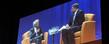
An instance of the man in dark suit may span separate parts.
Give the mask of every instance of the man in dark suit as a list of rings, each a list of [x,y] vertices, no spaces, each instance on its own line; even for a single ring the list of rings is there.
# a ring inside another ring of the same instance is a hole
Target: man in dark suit
[[[39,26],[39,19],[36,19],[33,23],[33,28],[30,29],[30,44],[34,43],[37,44],[41,44],[41,40],[43,40],[43,34],[41,28]]]
[[[84,16],[84,12],[81,10],[77,8],[79,8],[79,4],[78,3],[74,3],[76,4],[73,4],[72,9],[73,16],[70,17],[70,21],[69,22],[66,26],[67,28],[63,30],[62,31],[62,38],[64,42],[64,44],[75,44],[74,38],[73,34],[76,32],[81,30],[81,26],[83,21],[85,20]]]

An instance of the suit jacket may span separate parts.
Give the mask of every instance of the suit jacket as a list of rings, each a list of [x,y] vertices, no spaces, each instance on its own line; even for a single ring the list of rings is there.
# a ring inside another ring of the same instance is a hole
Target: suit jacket
[[[78,10],[76,14],[75,20],[73,21],[73,17],[74,15],[70,17],[69,26],[71,26],[73,31],[76,30],[76,31],[81,29],[81,26],[84,20],[85,20],[84,16],[84,12],[82,10]],[[74,22],[73,26],[72,23],[73,22]]]
[[[40,27],[40,31],[37,33],[37,37],[35,32],[33,27],[32,29],[31,27],[30,32],[30,42],[31,42],[35,41],[33,42],[37,41],[38,38],[40,42],[41,40],[45,39],[42,37],[44,36],[40,34],[43,34],[41,29]]]

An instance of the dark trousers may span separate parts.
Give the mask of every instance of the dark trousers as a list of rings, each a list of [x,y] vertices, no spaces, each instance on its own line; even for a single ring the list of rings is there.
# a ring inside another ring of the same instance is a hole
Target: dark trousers
[[[75,31],[76,32],[81,30],[79,29],[75,28],[77,29],[73,29],[65,30],[67,29],[63,30],[62,31],[62,37],[64,44],[75,44],[74,35]]]

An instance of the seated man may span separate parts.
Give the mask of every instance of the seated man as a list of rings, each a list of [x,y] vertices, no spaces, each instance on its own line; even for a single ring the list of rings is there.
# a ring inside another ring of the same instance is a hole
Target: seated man
[[[34,43],[37,44],[41,44],[41,40],[43,40],[43,34],[41,28],[39,26],[39,19],[36,19],[33,23],[33,28],[30,29],[30,44]]]
[[[70,23],[66,25],[66,29],[62,30],[62,37],[64,44],[75,44],[74,39],[74,38],[73,34],[78,31],[80,31],[82,23],[85,19],[84,16],[84,12],[81,10],[77,8],[79,8],[79,4],[78,3],[74,3],[76,4],[73,4],[72,9],[71,9],[73,13],[73,17],[72,15],[69,22]]]

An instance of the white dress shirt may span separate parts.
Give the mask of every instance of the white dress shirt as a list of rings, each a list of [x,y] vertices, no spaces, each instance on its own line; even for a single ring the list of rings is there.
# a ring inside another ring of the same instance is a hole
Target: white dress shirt
[[[77,9],[74,14],[73,19],[72,25],[73,25],[77,14],[78,9]]]
[[[37,29],[38,28],[34,27],[34,31],[36,34],[37,37]]]

